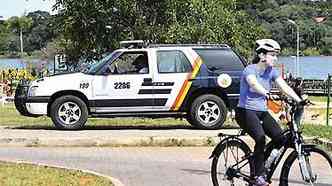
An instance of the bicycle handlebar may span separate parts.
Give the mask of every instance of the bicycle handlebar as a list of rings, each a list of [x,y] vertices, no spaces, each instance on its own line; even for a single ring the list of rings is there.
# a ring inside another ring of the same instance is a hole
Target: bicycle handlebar
[[[288,104],[292,107],[307,106],[312,105],[316,105],[308,99],[305,99],[303,100],[299,103],[285,96],[279,96],[276,98],[270,97],[273,98],[269,100],[276,101],[283,101]]]

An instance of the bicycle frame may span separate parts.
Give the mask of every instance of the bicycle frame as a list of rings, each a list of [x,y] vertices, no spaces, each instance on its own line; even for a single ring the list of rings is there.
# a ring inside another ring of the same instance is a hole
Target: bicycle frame
[[[316,146],[314,145],[305,144],[305,143],[302,137],[301,132],[299,129],[299,125],[294,121],[296,111],[298,111],[297,105],[293,102],[289,102],[286,99],[286,104],[291,108],[289,113],[290,115],[290,120],[287,124],[289,128],[281,134],[287,139],[287,143],[283,144],[280,148],[284,147],[280,155],[277,159],[275,159],[267,171],[267,179],[271,184],[271,179],[276,169],[281,161],[287,150],[287,149],[291,148],[295,150],[288,155],[288,157],[296,153],[299,159],[304,158],[303,149],[310,146]],[[235,176],[235,178],[242,179],[251,184],[255,183],[252,175],[247,175],[241,172],[242,168],[249,163],[252,167],[252,160],[253,154],[251,151],[247,156],[242,158],[242,160],[235,164],[229,167],[226,171],[227,179],[232,180]],[[236,135],[228,135],[220,133],[218,136],[221,137],[227,137],[220,141],[220,142],[216,147],[212,153],[211,158],[218,152],[221,151],[225,144],[227,148],[228,141],[233,140],[246,144],[246,143],[238,137],[246,133],[241,129],[240,134]],[[271,140],[266,146],[264,154],[264,160],[266,161],[271,152],[275,147],[274,143]],[[304,169],[301,167],[302,176],[304,180],[312,180],[311,170],[308,169],[306,165]],[[249,161],[243,165],[240,164],[247,160]]]

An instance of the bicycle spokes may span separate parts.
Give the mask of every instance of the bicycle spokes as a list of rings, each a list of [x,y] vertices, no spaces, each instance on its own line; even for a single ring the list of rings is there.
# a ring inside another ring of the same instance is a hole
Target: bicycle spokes
[[[250,174],[250,166],[248,162],[248,159],[243,160],[243,156],[244,158],[249,153],[239,147],[232,145],[226,145],[225,149],[221,152],[220,156],[218,157],[216,171],[217,169],[217,178],[219,186],[228,185],[245,185],[246,182],[236,178],[241,177],[238,175]]]

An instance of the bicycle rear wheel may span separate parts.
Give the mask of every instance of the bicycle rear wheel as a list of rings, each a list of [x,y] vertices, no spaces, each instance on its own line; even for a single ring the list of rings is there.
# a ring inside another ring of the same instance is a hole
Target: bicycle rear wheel
[[[241,179],[234,178],[232,174],[229,170],[229,168],[238,163],[245,157],[249,155],[251,151],[249,147],[244,143],[236,140],[232,140],[226,142],[220,147],[216,153],[213,158],[211,169],[211,173],[212,181],[214,186],[220,186],[233,185],[238,186],[247,185],[248,183]],[[249,159],[246,159],[238,165],[233,168],[240,170],[238,171],[249,176],[251,175],[251,168]]]
[[[304,161],[311,179],[305,180],[303,179],[301,170],[297,156],[297,153],[292,153],[285,161],[281,174],[280,181],[280,185],[283,186],[311,185],[315,185],[332,186],[332,161],[330,156],[323,150],[315,146],[307,147],[303,149],[305,156]]]

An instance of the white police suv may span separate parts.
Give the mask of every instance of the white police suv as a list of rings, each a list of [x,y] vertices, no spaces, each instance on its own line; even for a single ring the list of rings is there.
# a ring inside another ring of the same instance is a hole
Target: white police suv
[[[20,84],[16,90],[15,101],[16,108],[22,115],[34,117],[45,115],[51,117],[56,127],[60,129],[82,129],[89,117],[149,117],[153,118],[170,117],[184,117],[194,126],[207,129],[216,129],[221,127],[226,120],[227,112],[236,106],[239,95],[239,81],[240,75],[245,65],[245,61],[228,46],[221,44],[205,45],[193,44],[180,45],[158,44],[145,45],[143,41],[129,41],[120,43],[124,47],[115,51],[93,65],[85,72],[54,75],[33,81]]]

